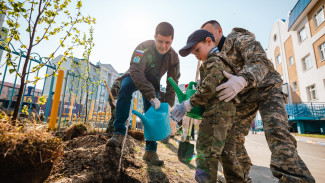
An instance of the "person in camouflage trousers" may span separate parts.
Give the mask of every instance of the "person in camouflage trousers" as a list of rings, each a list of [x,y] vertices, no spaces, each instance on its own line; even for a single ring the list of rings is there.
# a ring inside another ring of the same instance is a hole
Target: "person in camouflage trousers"
[[[231,68],[235,75],[224,72],[224,75],[228,78],[227,82],[217,87],[216,90],[220,92],[218,96],[220,100],[229,101],[236,96],[239,98],[240,102],[237,106],[235,119],[233,127],[235,134],[236,142],[232,147],[236,154],[233,158],[238,160],[242,166],[242,170],[246,175],[246,181],[249,181],[248,174],[252,164],[244,146],[244,138],[248,133],[252,122],[255,117],[258,110],[259,110],[262,118],[266,139],[272,154],[270,166],[273,176],[279,179],[279,182],[315,182],[315,180],[296,150],[297,146],[295,138],[290,134],[287,114],[285,108],[285,103],[286,97],[281,88],[283,82],[279,73],[275,70],[272,62],[268,60],[265,52],[259,42],[255,40],[254,34],[242,28],[234,28],[230,34],[226,37],[223,36],[222,29],[219,23],[214,19],[203,24],[201,28],[213,33],[216,40],[216,45],[228,58],[227,63]],[[231,165],[223,161],[224,171],[230,171],[224,169],[237,169]]]
[[[111,98],[109,94],[109,96],[108,100],[111,110],[111,117],[108,123],[107,130],[106,128],[106,133],[108,133],[108,136],[112,136],[114,130],[114,126],[113,123],[115,119],[115,109],[117,97],[120,90],[121,82],[123,78],[121,77],[117,78],[116,78],[110,90],[111,90],[112,95],[114,99]]]
[[[197,165],[195,177],[196,181],[200,183],[211,182],[217,182],[218,162],[222,156],[223,149],[232,149],[226,146],[228,141],[234,141],[233,135],[227,135],[233,133],[230,131],[233,125],[234,117],[236,108],[235,99],[228,102],[220,101],[217,96],[218,92],[215,91],[215,87],[222,83],[224,83],[226,80],[222,73],[223,70],[232,73],[231,69],[222,61],[227,59],[220,53],[217,47],[215,47],[214,38],[213,34],[205,30],[197,30],[188,37],[187,45],[180,50],[179,54],[184,57],[191,53],[195,55],[197,59],[204,61],[200,67],[200,77],[201,79],[197,91],[187,100],[176,106],[174,110],[171,111],[171,118],[176,121],[180,121],[186,113],[194,107],[199,106],[203,107],[205,111],[202,116],[202,121],[200,125],[196,147],[198,157],[196,161]],[[233,171],[225,177],[228,182],[244,182],[244,175],[239,171]],[[231,163],[232,159],[227,162]]]

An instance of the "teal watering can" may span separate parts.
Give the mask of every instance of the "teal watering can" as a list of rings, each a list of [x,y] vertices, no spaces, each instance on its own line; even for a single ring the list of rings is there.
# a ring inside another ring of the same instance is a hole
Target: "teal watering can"
[[[170,77],[169,76],[168,80],[171,84],[175,91],[178,98],[178,100],[180,103],[184,101],[185,100],[189,99],[196,91],[197,90],[191,88],[193,88],[193,85],[197,85],[197,83],[195,82],[190,82],[185,93],[185,94],[182,92],[174,80]],[[186,116],[188,116],[188,117],[200,120],[202,120],[202,115],[204,111],[203,110],[200,106],[198,106],[193,108],[192,107],[191,111],[187,112]]]
[[[138,116],[142,121],[144,128],[144,136],[146,140],[153,141],[159,141],[164,139],[169,136],[171,132],[169,116],[169,108],[168,103],[161,103],[160,108],[156,110],[151,106],[144,115],[139,112],[135,110],[132,110],[132,113]]]

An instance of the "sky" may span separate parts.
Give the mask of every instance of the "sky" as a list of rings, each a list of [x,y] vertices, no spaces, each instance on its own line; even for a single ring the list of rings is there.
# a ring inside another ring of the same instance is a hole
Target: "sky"
[[[129,67],[130,60],[133,52],[137,45],[144,41],[154,39],[155,28],[161,22],[166,21],[173,25],[175,33],[172,47],[178,52],[186,43],[187,38],[191,33],[200,28],[203,23],[209,20],[216,20],[221,24],[224,35],[229,34],[234,27],[239,27],[247,29],[255,34],[257,40],[261,42],[263,48],[267,49],[271,29],[274,23],[279,19],[287,19],[290,12],[298,1],[296,0],[229,0],[225,1],[217,0],[136,0],[85,0],[82,8],[83,14],[89,15],[97,19],[94,26],[94,41],[95,45],[90,58],[91,62],[95,63],[99,61],[103,64],[111,64],[117,72],[121,73],[126,71]],[[193,54],[186,57],[179,56],[180,62],[181,77],[179,83],[184,84],[194,80],[197,66],[197,60]],[[50,54],[49,50],[50,45],[38,47],[33,51],[45,56]],[[166,86],[166,74],[161,81],[162,86]],[[82,53],[78,55],[82,59]],[[83,31],[88,31],[87,27]]]
[[[224,35],[229,34],[234,27],[241,27],[247,29],[255,34],[257,40],[261,42],[263,48],[267,49],[271,29],[275,21],[279,19],[287,19],[289,13],[293,8],[298,0],[229,0],[225,1],[217,0],[203,0],[199,1],[195,0],[121,0],[117,1],[105,0],[94,0],[90,1],[84,1],[83,5],[84,11],[95,17],[97,22],[94,28],[95,47],[91,58],[94,62],[109,63],[119,72],[125,72],[129,67],[131,56],[137,45],[146,40],[154,39],[154,34],[156,26],[161,22],[166,21],[173,25],[175,33],[172,47],[178,52],[186,43],[188,37],[191,33],[200,28],[203,23],[209,20],[217,20],[222,26]],[[180,60],[181,77],[179,83],[183,84],[195,80],[195,76],[197,64],[197,60],[193,54],[186,57],[179,56]],[[166,86],[165,77],[161,81],[162,86]]]

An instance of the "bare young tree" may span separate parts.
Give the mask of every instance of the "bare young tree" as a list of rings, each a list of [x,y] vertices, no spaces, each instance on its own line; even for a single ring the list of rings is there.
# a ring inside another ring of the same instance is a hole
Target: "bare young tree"
[[[13,0],[0,0],[0,13],[5,15],[6,19],[6,23],[9,27],[9,32],[8,37],[5,41],[5,48],[7,52],[6,57],[6,64],[12,68],[8,69],[10,73],[14,73],[21,78],[19,91],[16,104],[12,118],[12,121],[15,123],[17,119],[22,98],[25,84],[32,82],[36,83],[42,77],[35,77],[35,81],[29,81],[25,79],[26,75],[38,71],[43,67],[51,60],[53,59],[60,47],[65,49],[63,58],[57,64],[57,69],[61,67],[62,62],[66,61],[73,49],[73,45],[66,48],[64,48],[66,43],[74,34],[79,33],[78,24],[83,23],[91,24],[95,23],[95,19],[88,16],[84,16],[81,14],[82,0],[70,2],[72,0],[27,0],[23,1]],[[35,46],[39,45],[42,41],[51,39],[55,40],[56,36],[60,36],[58,40],[57,46],[49,55],[45,61],[33,67],[31,72],[27,72],[27,66],[30,61],[32,52]],[[19,47],[26,50],[26,55],[22,70],[21,72],[17,68],[17,63],[13,57],[11,48],[8,46],[13,42],[21,46]],[[52,75],[45,75],[45,77],[56,76],[56,70],[54,70]],[[22,40],[21,36],[23,33],[28,34]],[[75,13],[71,13],[71,8],[77,12]],[[75,8],[72,7],[74,2],[75,4]],[[60,19],[60,15],[65,17]]]

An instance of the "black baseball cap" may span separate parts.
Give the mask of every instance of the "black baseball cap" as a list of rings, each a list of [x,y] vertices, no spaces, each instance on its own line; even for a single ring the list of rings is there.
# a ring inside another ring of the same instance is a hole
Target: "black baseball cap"
[[[208,37],[210,37],[211,38],[213,42],[215,42],[215,38],[214,38],[213,34],[206,30],[200,29],[195,31],[188,37],[187,41],[186,46],[179,50],[179,54],[183,57],[185,57],[190,54],[191,50],[192,47],[199,42],[204,40]]]

